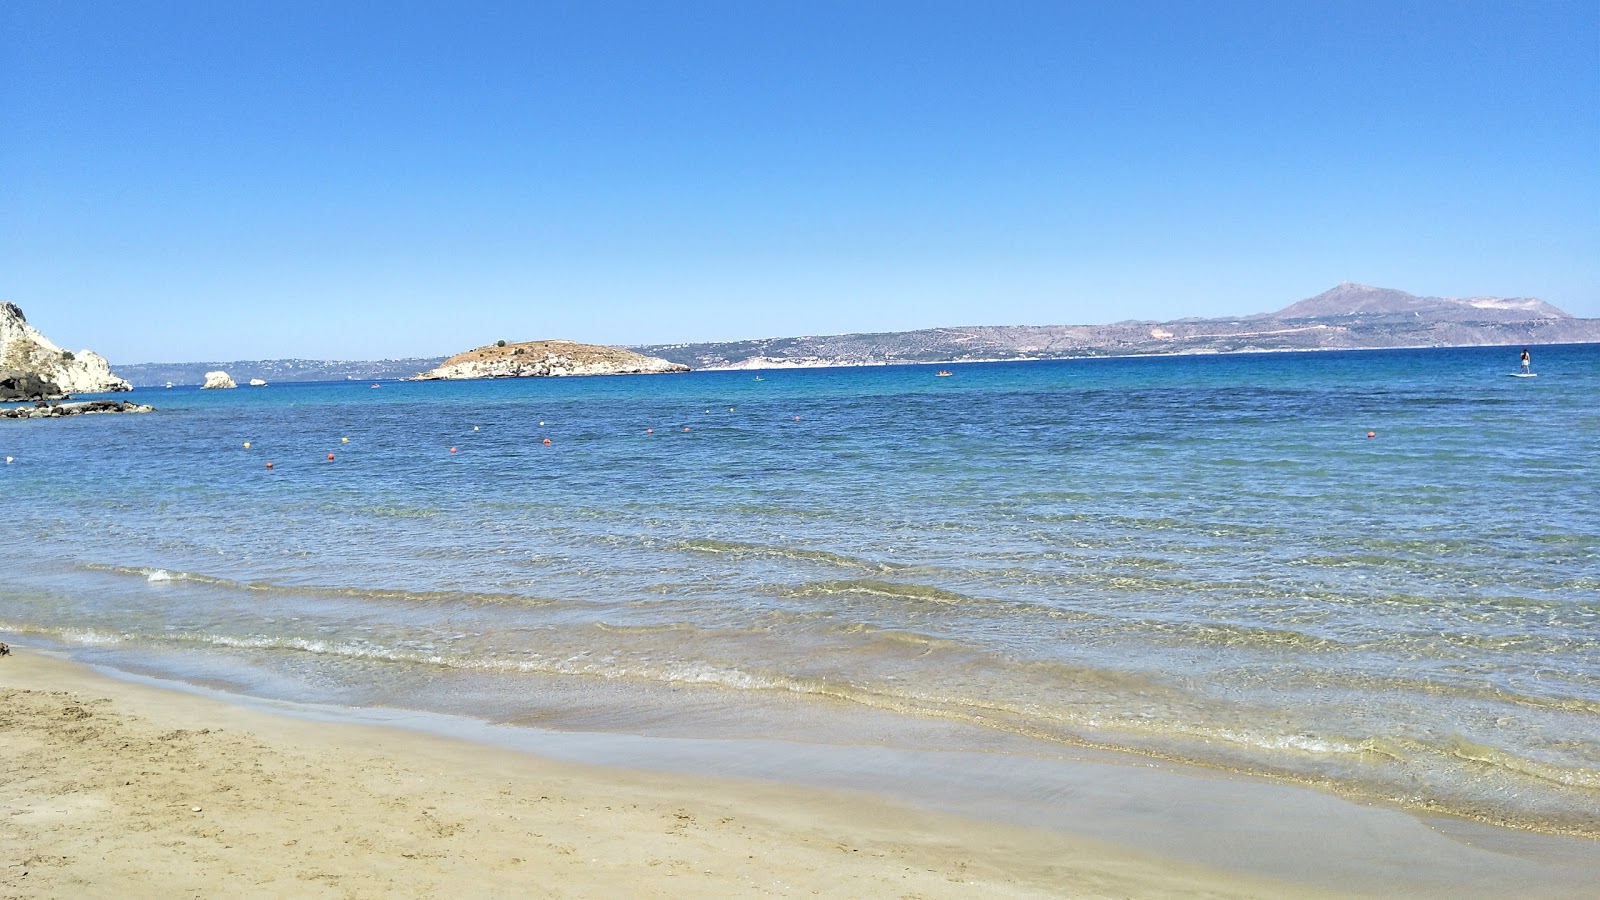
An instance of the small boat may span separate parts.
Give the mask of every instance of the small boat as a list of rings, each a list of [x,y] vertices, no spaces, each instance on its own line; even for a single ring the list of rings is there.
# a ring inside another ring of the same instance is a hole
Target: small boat
[[[761,381],[763,380],[761,376],[758,375],[754,377],[755,382],[756,381]]]
[[[374,383],[370,385],[370,389],[377,389],[381,388],[381,384]]]
[[[165,387],[166,389],[170,389],[173,387],[173,383],[169,381],[165,383]]]
[[[936,377],[948,377],[954,374],[950,371],[946,370],[941,370],[936,373]]]

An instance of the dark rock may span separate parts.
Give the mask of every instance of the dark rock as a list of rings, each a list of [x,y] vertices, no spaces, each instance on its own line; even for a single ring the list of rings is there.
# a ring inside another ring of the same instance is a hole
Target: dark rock
[[[42,400],[62,397],[63,393],[57,384],[33,373],[12,369],[0,371],[0,402],[9,402],[33,400]]]
[[[38,403],[32,407],[18,407],[0,410],[0,418],[52,418],[90,414],[121,413],[145,413],[154,411],[154,407],[135,403],[131,401],[95,400],[79,402],[54,404]]]

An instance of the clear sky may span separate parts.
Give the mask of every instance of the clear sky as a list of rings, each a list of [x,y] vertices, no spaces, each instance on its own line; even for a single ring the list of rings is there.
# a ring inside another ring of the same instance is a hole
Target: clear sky
[[[561,337],[601,343],[672,342],[978,324],[1056,324],[1241,314],[1272,310],[1347,280],[1442,296],[1537,296],[1581,316],[1600,316],[1600,2],[1574,2],[893,2],[881,0],[426,3],[5,0],[0,6],[0,292],[58,344],[101,351],[115,363],[289,357],[357,359],[444,355],[493,341]]]

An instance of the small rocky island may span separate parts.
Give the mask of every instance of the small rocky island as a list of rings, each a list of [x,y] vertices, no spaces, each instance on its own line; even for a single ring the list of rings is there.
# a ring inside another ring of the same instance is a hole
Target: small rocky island
[[[620,348],[561,340],[543,340],[515,343],[501,341],[450,357],[436,368],[416,375],[412,380],[454,380],[461,379],[681,373],[691,371],[688,366]]]
[[[87,350],[72,352],[61,349],[27,322],[21,308],[9,302],[0,302],[0,401],[17,401],[62,399],[73,393],[106,393],[132,390],[129,383],[111,373],[108,363],[102,356]]]

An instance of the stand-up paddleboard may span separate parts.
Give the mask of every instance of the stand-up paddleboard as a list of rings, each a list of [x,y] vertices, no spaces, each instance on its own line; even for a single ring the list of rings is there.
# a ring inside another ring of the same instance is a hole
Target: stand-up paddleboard
[[[1518,372],[1516,373],[1508,373],[1509,377],[1528,378],[1537,377],[1537,373],[1523,372]]]

